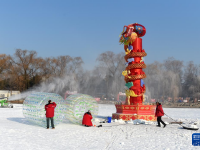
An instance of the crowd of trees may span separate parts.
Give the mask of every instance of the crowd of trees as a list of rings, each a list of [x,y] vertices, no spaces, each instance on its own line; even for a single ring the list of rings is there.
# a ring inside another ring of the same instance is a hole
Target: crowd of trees
[[[32,51],[17,49],[14,54],[13,56],[2,54],[0,56],[0,89],[3,90],[15,90],[24,91],[34,86],[38,85],[42,82],[51,82],[51,79],[57,77],[62,77],[70,73],[72,73],[76,74],[81,67],[81,66],[83,62],[81,58],[82,57],[77,57],[73,58],[67,55],[66,56],[62,56],[49,58],[45,58],[37,57],[37,53],[36,51]]]
[[[0,90],[18,90],[22,92],[28,90],[32,89],[40,91],[43,86],[43,92],[55,92],[63,95],[64,92],[68,90],[72,91],[76,89],[79,93],[83,93],[102,98],[102,96],[109,98],[116,98],[118,93],[125,91],[125,83],[124,78],[121,74],[125,67],[124,53],[115,54],[114,52],[108,51],[101,54],[96,58],[97,64],[92,71],[91,69],[90,71],[83,69],[83,61],[81,57],[72,57],[68,55],[48,58],[44,58],[38,57],[36,51],[32,51],[17,49],[13,56],[2,54],[0,56]],[[191,61],[187,63],[173,58],[169,58],[161,62],[155,62],[147,65],[147,69],[143,69],[148,77],[144,81],[147,88],[146,94],[150,100],[150,98],[160,99],[161,98],[165,99],[168,97],[187,97],[200,98],[200,66],[196,65]]]
[[[145,80],[148,89],[147,94],[149,93],[150,97],[157,99],[161,99],[165,100],[169,97],[171,97],[173,102],[173,100],[175,100],[179,99],[178,97],[184,98],[189,97],[192,99],[196,98],[199,99],[200,97],[200,88],[199,90],[200,82],[200,67],[199,65],[195,65],[193,61],[187,62],[180,61],[173,58],[167,58],[169,59],[163,61],[162,63],[160,62],[155,62],[151,64],[147,64],[147,68],[145,70],[147,77]]]

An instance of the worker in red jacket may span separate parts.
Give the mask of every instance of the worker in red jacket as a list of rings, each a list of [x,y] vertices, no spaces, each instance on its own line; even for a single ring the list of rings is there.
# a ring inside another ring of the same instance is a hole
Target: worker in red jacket
[[[92,116],[90,110],[87,110],[89,111],[85,113],[83,117],[82,124],[83,125],[87,127],[92,126],[93,126],[92,122],[91,119],[92,121]]]
[[[161,117],[164,116],[164,112],[162,106],[159,102],[156,102],[157,107],[156,108],[155,117],[157,117],[157,121],[158,123],[157,127],[161,127],[160,122],[164,125],[165,128],[166,124],[162,121]]]
[[[54,124],[54,117],[53,119],[54,115],[54,110],[56,106],[56,103],[51,101],[50,99],[48,102],[49,103],[45,105],[46,114],[47,128],[48,130],[49,128],[49,120],[51,120],[51,125],[52,129],[55,129]]]

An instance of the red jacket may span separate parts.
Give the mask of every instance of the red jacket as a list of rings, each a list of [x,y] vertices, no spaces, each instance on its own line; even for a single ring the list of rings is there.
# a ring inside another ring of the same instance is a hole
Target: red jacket
[[[155,115],[157,117],[163,116],[164,114],[164,112],[161,104],[159,105],[157,105]]]
[[[92,115],[87,112],[87,113],[84,114],[82,122],[82,125],[93,126],[92,121],[91,123],[92,117]]]
[[[54,110],[56,106],[56,104],[54,101],[53,103],[47,104],[45,105],[46,115],[47,118],[51,118],[54,117]]]

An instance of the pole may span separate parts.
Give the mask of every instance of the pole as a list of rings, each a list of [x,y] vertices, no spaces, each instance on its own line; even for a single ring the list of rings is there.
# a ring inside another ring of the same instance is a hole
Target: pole
[[[176,121],[164,113],[166,116],[176,122]],[[182,125],[178,123],[179,125],[183,127]]]

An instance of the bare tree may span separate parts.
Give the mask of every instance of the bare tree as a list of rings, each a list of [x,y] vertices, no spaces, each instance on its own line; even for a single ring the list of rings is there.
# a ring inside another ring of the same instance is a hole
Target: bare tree
[[[9,64],[10,57],[4,54],[0,54],[0,71],[1,77],[0,76],[1,81],[3,78],[2,78],[4,73],[6,72],[9,67],[10,63]]]
[[[76,73],[75,74],[79,72],[81,70],[79,69],[83,69],[82,68],[83,61],[81,57],[76,57],[72,59],[70,67],[67,72],[68,74],[68,72],[72,73]]]
[[[171,71],[175,73],[180,75],[180,78],[183,72],[182,68],[183,70],[183,61],[176,60],[172,57],[169,57],[166,61],[165,59],[163,64],[165,68],[167,71]]]
[[[116,54],[110,51],[106,51],[108,52],[103,53],[98,56],[97,60],[99,63],[98,67],[99,67],[104,70],[103,72],[105,73],[105,77],[104,79],[106,83],[105,88],[106,86],[107,96],[110,97],[116,97],[118,92],[119,92],[124,89],[123,88],[125,84],[122,74],[121,74],[124,69],[125,71],[125,65],[124,54],[122,53]]]
[[[170,58],[167,60],[163,62],[165,63],[155,62],[151,64],[148,64],[146,69],[144,70],[147,76],[147,77],[145,80],[146,86],[149,94],[148,97],[157,98],[155,99],[160,99],[161,97],[166,99],[168,97],[172,97],[174,98],[179,96],[181,89],[181,79],[180,79],[182,68],[182,62],[180,62],[171,58]],[[178,72],[177,70],[178,67]]]
[[[13,71],[12,74],[16,76],[17,76],[18,80],[22,81],[23,83],[21,84],[25,86],[21,87],[24,90],[29,88],[29,83],[30,77],[34,70],[38,68],[34,67],[36,66],[37,58],[36,60],[37,53],[36,51],[32,51],[17,49],[14,55],[14,57],[11,57],[12,69],[11,71]]]
[[[191,62],[188,62],[184,69],[183,84],[183,95],[186,96],[194,95],[195,93],[195,91],[193,90],[198,89],[197,82],[198,84],[198,66],[193,63],[193,61],[189,61]]]

